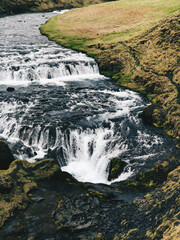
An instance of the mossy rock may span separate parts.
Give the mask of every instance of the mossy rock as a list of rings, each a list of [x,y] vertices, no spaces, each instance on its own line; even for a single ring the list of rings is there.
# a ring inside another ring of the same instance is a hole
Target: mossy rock
[[[124,168],[124,167],[128,164],[118,158],[113,158],[115,159],[112,159],[110,164],[109,171],[108,181],[114,180],[114,179],[118,178],[119,175],[123,172]]]

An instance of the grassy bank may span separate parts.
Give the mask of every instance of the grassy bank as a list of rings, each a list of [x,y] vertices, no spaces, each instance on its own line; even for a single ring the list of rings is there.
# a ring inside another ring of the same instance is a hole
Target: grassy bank
[[[152,111],[152,120],[155,125],[161,127],[165,127],[168,134],[176,138],[178,143],[180,135],[180,107],[179,103],[180,81],[180,66],[179,62],[180,34],[180,25],[179,21],[180,13],[180,4],[178,0],[172,0],[169,4],[164,0],[137,1],[133,0],[126,1],[122,1],[110,2],[77,9],[60,16],[56,16],[48,21],[45,25],[41,27],[41,32],[56,42],[73,49],[85,52],[89,55],[94,57],[98,63],[102,73],[113,78],[120,85],[145,94],[155,104]]]
[[[54,35],[55,33],[57,38],[62,41],[64,36],[65,43],[68,39],[71,40],[78,40],[78,38],[91,41],[91,43],[112,43],[129,40],[131,38],[138,35],[146,30],[151,26],[152,26],[162,18],[180,9],[180,4],[178,0],[172,0],[170,3],[166,4],[166,1],[162,0],[155,1],[155,0],[144,1],[140,0],[131,0],[127,1],[123,0],[124,1],[115,1],[104,4],[101,4],[97,6],[92,6],[76,10],[61,17],[56,17],[49,22],[45,29],[51,37],[55,37]],[[89,46],[89,42],[81,42],[82,48]],[[80,46],[75,45],[76,49],[81,49]]]

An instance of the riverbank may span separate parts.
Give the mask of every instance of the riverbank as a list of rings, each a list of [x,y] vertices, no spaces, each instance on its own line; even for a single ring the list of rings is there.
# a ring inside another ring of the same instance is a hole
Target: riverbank
[[[56,16],[48,21],[45,25],[40,28],[42,34],[46,35],[52,40],[66,47],[85,52],[87,54],[94,57],[98,63],[102,74],[109,76],[120,85],[145,94],[154,104],[151,108],[151,118],[154,125],[165,128],[167,133],[175,138],[177,142],[177,146],[179,146],[180,130],[180,118],[179,114],[180,110],[179,99],[180,84],[179,79],[179,50],[180,44],[179,40],[180,26],[179,21],[180,11],[177,10],[180,8],[178,1],[174,0],[168,6],[164,5],[162,0],[156,2],[152,0],[149,4],[145,4],[140,1],[129,1],[131,2],[120,1],[97,5],[71,11],[71,13],[67,13],[62,16]]]

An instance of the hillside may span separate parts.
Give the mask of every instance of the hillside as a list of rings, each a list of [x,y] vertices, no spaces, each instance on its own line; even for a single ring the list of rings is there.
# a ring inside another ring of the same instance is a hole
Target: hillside
[[[94,4],[102,2],[106,2],[103,0],[42,0],[44,1],[38,0],[1,0],[0,5],[0,16],[6,15],[13,14],[28,12],[35,12],[50,11],[56,9],[65,9],[69,8],[80,7],[85,5]]]
[[[120,85],[145,94],[154,104],[151,108],[151,117],[154,124],[159,127],[165,127],[168,134],[174,137],[179,141],[180,133],[180,115],[179,94],[180,80],[179,76],[180,72],[179,56],[180,42],[180,24],[179,20],[180,14],[178,10],[180,7],[179,1],[173,0],[168,6],[164,5],[164,1],[160,0],[157,1],[151,0],[148,4],[143,1],[119,1],[97,5],[75,10],[62,16],[56,16],[48,21],[47,24],[41,27],[41,32],[46,35],[51,39],[67,47],[82,51],[95,58],[99,65],[101,72],[107,76],[110,76]]]

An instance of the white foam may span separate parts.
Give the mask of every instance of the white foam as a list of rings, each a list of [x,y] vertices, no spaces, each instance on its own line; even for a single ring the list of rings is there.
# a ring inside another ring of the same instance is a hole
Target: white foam
[[[107,180],[108,174],[107,172],[110,159],[113,159],[127,150],[127,146],[122,142],[114,145],[114,143],[117,139],[117,136],[114,135],[113,125],[112,123],[111,129],[107,129],[99,128],[98,129],[79,132],[75,130],[71,132],[71,143],[66,151],[67,157],[69,160],[66,166],[61,169],[64,171],[66,171],[75,176],[77,180],[85,182],[102,183],[111,184]],[[64,143],[64,148],[66,145]]]

